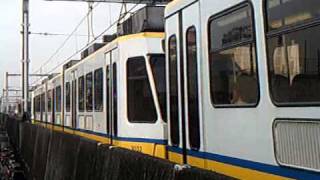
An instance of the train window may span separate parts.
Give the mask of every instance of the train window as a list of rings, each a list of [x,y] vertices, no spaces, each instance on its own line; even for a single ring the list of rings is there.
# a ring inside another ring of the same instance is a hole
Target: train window
[[[85,89],[84,76],[81,76],[78,80],[78,94],[79,92],[78,97],[78,108],[80,112],[84,112],[85,108]]]
[[[42,94],[41,95],[41,112],[46,112],[46,108],[45,103],[46,99],[45,101],[45,93],[44,93]]]
[[[178,146],[180,142],[179,128],[178,109],[178,90],[177,61],[177,40],[175,35],[174,35],[169,38],[169,42],[168,46],[169,50],[169,96],[170,96],[169,100],[170,110],[169,114],[170,120],[170,134],[172,145]]]
[[[47,93],[47,106],[48,112],[52,112],[52,92],[50,89]]]
[[[167,108],[166,89],[166,84],[165,65],[165,55],[158,55],[152,54],[150,57],[150,63],[152,70],[154,78],[157,91],[158,98],[161,110],[161,114],[164,121],[167,122]]]
[[[209,36],[210,40],[209,47],[210,89],[212,102],[216,106],[232,106],[236,107],[241,106],[255,106],[258,102],[258,85],[257,74],[256,57],[255,42],[253,26],[252,9],[250,5],[246,4],[240,7],[218,16],[212,17],[209,22]]]
[[[70,109],[71,105],[70,107],[71,103],[71,95],[70,97],[71,93],[70,95],[71,91],[70,86],[70,82],[67,82],[66,85],[66,112],[70,112],[71,108]]]
[[[41,97],[39,94],[37,97],[37,112],[39,112],[40,114],[41,110]]]
[[[130,122],[137,123],[152,123],[156,122],[157,118],[156,110],[152,93],[150,83],[147,72],[145,58],[143,57],[136,57],[132,58],[129,58],[127,62],[127,92],[128,118]]]
[[[34,115],[37,111],[36,108],[37,110],[36,100],[37,102],[36,97],[34,97],[33,100],[33,113]]]
[[[40,108],[40,97],[38,96],[37,95],[34,99],[34,111],[36,112],[40,112],[41,111]]]
[[[117,107],[118,103],[117,99],[118,101],[117,84],[117,64],[115,63],[113,63],[112,72],[112,77],[113,77],[112,81],[113,85],[112,84],[113,91],[112,89],[113,95],[112,93],[113,101],[113,125],[114,135],[116,136],[118,132],[117,118],[118,116],[117,112],[118,108]]]
[[[37,104],[37,97],[36,95],[33,99],[34,106],[33,104],[34,110],[34,114],[39,111],[36,109],[38,109]]]
[[[267,33],[268,64],[270,91],[274,103],[281,106],[301,104],[320,104],[320,45],[319,41],[320,37],[319,30],[320,32],[320,6],[319,1],[313,0],[306,1],[302,0],[290,0],[284,1],[266,0],[267,6],[266,4],[267,19],[269,27]],[[289,30],[284,26],[291,25]]]
[[[191,148],[199,150],[200,146],[200,136],[199,107],[199,103],[198,80],[198,67],[197,48],[196,31],[196,27],[192,27],[187,30],[186,37],[187,46],[186,50],[187,54],[187,73],[188,107],[188,115],[189,139]]]
[[[318,0],[307,0],[309,1],[301,0],[267,0],[266,3],[267,12],[268,26],[268,30],[274,30],[282,28],[286,26],[293,25],[297,25],[302,23],[311,21],[316,18],[320,18],[320,5]]]
[[[102,111],[103,111],[103,79],[103,69],[101,68],[96,70],[95,69],[94,76],[94,103],[95,111],[101,112]]]
[[[85,102],[86,106],[86,111],[91,112],[93,109],[93,77],[92,73],[88,73],[86,76],[86,104]]]
[[[56,112],[61,112],[61,101],[62,103],[61,98],[61,86],[57,86],[56,89],[56,105],[55,106]]]

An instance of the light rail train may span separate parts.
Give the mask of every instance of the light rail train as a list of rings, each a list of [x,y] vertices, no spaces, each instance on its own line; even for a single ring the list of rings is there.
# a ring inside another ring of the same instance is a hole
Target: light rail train
[[[214,171],[241,179],[320,179],[320,173],[320,22],[320,3],[316,0],[226,0],[222,1],[206,0],[175,0],[166,6],[165,13],[162,7],[146,7],[140,10],[122,25],[118,27],[118,37],[93,46],[83,53],[83,58],[78,61],[71,61],[63,67],[60,73],[42,82],[32,93],[32,118],[34,123],[39,123],[49,128],[79,135],[105,143],[111,144],[169,160],[181,164],[186,164]],[[138,17],[145,17],[141,22]]]

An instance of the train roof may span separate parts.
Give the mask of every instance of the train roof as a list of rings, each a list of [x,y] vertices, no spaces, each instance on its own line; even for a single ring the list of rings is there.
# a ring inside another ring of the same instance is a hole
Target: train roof
[[[134,39],[154,38],[163,38],[165,37],[164,33],[154,32],[142,32],[144,33],[132,34],[128,35],[120,36],[104,46],[95,52],[91,54],[85,58],[81,60],[71,60],[74,61],[78,62],[76,63],[75,63],[71,66],[63,70],[69,71],[67,70],[70,69],[75,66],[75,67],[83,62],[84,62],[91,59],[92,57],[96,56],[96,54],[100,53],[104,53],[104,52],[114,48],[117,47],[117,44],[123,42]],[[55,76],[51,79],[44,79],[44,81],[36,86],[31,92],[38,90],[36,89],[41,89],[43,84],[44,83],[51,80],[54,80],[61,77],[61,74],[55,74]]]
[[[165,13],[165,18],[169,17],[170,16],[178,11],[183,8],[189,5],[190,4],[195,2],[199,0],[175,0],[171,2],[166,6]]]
[[[154,38],[163,39],[165,36],[164,32],[144,32],[140,33],[134,34],[120,36],[113,40],[112,42],[108,43],[93,53],[89,55],[85,58],[79,61],[78,63],[66,70],[66,72],[71,71],[75,68],[76,68],[83,63],[91,60],[91,59],[99,54],[103,54],[118,47],[118,44],[128,41],[132,40],[147,39]]]
[[[117,37],[116,39],[109,43],[104,46],[95,52],[89,55],[89,56],[82,60],[80,61],[84,61],[88,59],[93,56],[94,56],[98,53],[104,52],[115,48],[119,43],[134,39],[154,38],[164,38],[165,36],[164,32],[142,32],[144,33],[140,33],[127,35]]]

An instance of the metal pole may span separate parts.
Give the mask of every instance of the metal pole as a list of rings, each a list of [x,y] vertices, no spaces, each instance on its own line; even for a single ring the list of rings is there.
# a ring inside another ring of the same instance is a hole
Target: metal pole
[[[28,112],[28,108],[29,92],[29,0],[23,0],[23,44],[23,49],[22,72],[22,82],[23,94],[22,92],[23,98],[23,106],[24,112]]]
[[[8,100],[9,102],[8,95],[8,72],[6,72],[5,87],[6,88],[5,93],[6,101],[5,108],[6,106],[5,110],[6,108],[6,113],[8,113],[8,107],[9,105]]]

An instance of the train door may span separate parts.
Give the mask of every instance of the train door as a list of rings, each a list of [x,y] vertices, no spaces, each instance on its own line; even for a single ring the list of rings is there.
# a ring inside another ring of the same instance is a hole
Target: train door
[[[200,24],[199,5],[199,1],[193,4],[182,10],[182,18],[180,18],[180,35],[182,38],[182,43],[180,39],[180,45],[184,47],[181,49],[180,53],[183,53],[183,59],[183,67],[184,69],[182,73],[184,85],[182,93],[184,93],[183,98],[184,96],[184,108],[183,112],[185,113],[184,118],[185,118],[184,122],[186,147],[187,150],[196,152],[203,149],[202,143],[201,128],[201,119],[200,92],[200,74],[199,76],[200,68],[200,62],[201,58],[200,53],[201,50],[200,45]],[[193,165],[204,167],[204,161],[196,160],[198,161],[192,161],[194,160],[187,155],[187,163]]]
[[[106,129],[107,127],[106,131],[109,136],[111,133],[111,98],[110,100],[111,94],[110,87],[111,87],[110,70],[110,65],[107,65],[106,70]],[[107,54],[107,56],[110,56],[110,54]],[[106,58],[107,60],[108,62],[108,58]]]
[[[39,112],[40,116],[39,120],[42,121],[43,121],[43,106],[42,102],[43,102],[42,98],[42,94],[39,94],[38,96],[39,102],[39,106],[40,114]]]
[[[48,113],[49,115],[48,110],[48,99],[49,95],[48,90],[47,83],[45,83],[44,88],[43,98],[44,102],[44,112],[43,116],[44,116],[43,118],[46,123],[48,123]]]
[[[52,123],[52,90],[48,90],[47,93],[47,121],[48,123]]]
[[[55,88],[53,88],[52,91],[52,116],[51,114],[52,118],[52,124],[55,124],[55,117],[56,107],[55,109],[56,105],[56,100],[55,102],[56,98]]]
[[[174,161],[184,164],[189,163],[193,164],[187,155],[189,150],[199,151],[201,144],[200,119],[199,84],[199,67],[198,63],[199,59],[199,43],[197,39],[199,31],[199,2],[196,2],[172,15],[166,20],[167,34],[169,34],[167,43],[168,45],[167,53],[168,53],[167,73],[169,86],[168,89],[169,94],[168,98],[169,114],[170,138],[169,158]],[[204,162],[197,162],[202,166]]]
[[[71,113],[72,121],[72,128],[76,128],[76,122],[77,114],[76,99],[77,96],[76,91],[77,87],[76,89],[76,80],[74,80],[76,79],[72,80],[71,95],[72,93],[71,98],[72,99],[71,106],[71,111],[72,115]]]
[[[41,121],[46,122],[46,96],[44,91],[41,95]]]
[[[106,68],[106,93],[107,97],[106,99],[107,109],[106,113],[107,129],[107,134],[110,135],[111,143],[112,145],[114,137],[116,137],[118,133],[117,104],[117,66],[116,62],[114,62],[117,57],[116,50],[113,50],[106,54],[105,59],[106,57],[106,64],[108,64]]]

